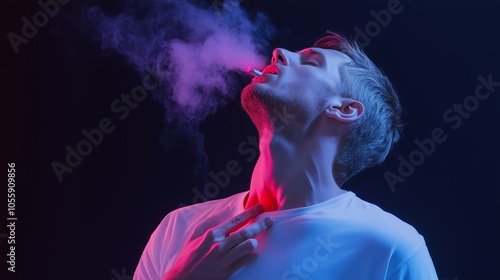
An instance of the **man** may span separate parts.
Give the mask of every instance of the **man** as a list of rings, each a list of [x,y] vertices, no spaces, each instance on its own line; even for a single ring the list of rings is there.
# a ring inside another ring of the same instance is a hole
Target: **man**
[[[151,236],[135,272],[134,279],[207,279],[211,280],[224,279],[337,279],[341,280],[386,279],[408,279],[429,280],[438,279],[423,237],[410,225],[370,203],[360,199],[352,192],[340,189],[347,180],[364,169],[377,165],[384,161],[393,144],[399,139],[401,127],[400,117],[401,109],[397,95],[388,79],[367,57],[356,44],[335,33],[330,33],[317,41],[313,47],[297,52],[275,49],[270,65],[263,69],[264,75],[255,77],[242,93],[242,105],[256,126],[259,133],[260,154],[251,179],[250,190],[227,198],[210,201],[178,209],[168,214]],[[276,108],[285,108],[293,116],[293,120],[275,116]]]

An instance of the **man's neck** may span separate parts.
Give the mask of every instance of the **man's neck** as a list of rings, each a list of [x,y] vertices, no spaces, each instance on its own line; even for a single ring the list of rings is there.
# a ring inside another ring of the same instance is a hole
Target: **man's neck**
[[[265,211],[274,211],[309,206],[322,202],[346,192],[338,187],[333,178],[331,166],[337,148],[336,139],[326,137],[310,139],[302,144],[293,143],[278,135],[263,132],[260,136],[259,146],[260,155],[253,172],[250,187],[250,193],[244,208],[248,208],[258,203],[264,204]]]

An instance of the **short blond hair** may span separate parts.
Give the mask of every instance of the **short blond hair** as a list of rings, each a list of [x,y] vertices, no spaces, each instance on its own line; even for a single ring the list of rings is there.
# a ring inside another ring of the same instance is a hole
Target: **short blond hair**
[[[397,93],[386,75],[367,56],[357,44],[334,32],[328,32],[328,34],[320,38],[314,43],[314,47],[337,50],[349,56],[352,60],[343,67],[342,74],[342,95],[356,100],[364,104],[364,111],[362,117],[351,125],[348,132],[341,142],[336,156],[333,163],[333,175],[337,184],[341,186],[349,179],[363,170],[378,165],[384,161],[395,143],[399,140],[403,126],[400,118],[402,110]]]

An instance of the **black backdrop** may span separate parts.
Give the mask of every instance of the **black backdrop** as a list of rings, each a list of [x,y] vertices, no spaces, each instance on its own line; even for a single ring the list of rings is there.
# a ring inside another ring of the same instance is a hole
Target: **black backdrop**
[[[4,178],[7,178],[7,163],[16,163],[16,273],[7,272],[8,230],[2,225],[0,232],[0,258],[2,279],[130,279],[144,246],[155,227],[168,212],[193,200],[193,187],[201,188],[207,175],[197,173],[194,167],[199,160],[188,138],[178,134],[171,149],[166,150],[160,141],[165,132],[162,107],[151,98],[145,100],[123,121],[114,120],[115,129],[104,136],[101,143],[59,182],[51,166],[52,161],[64,162],[67,145],[74,147],[84,138],[81,131],[95,129],[103,118],[113,118],[109,108],[112,101],[141,83],[141,78],[118,54],[102,55],[95,46],[83,40],[71,48],[53,32],[59,19],[57,15],[26,44],[21,44],[17,55],[6,37],[9,32],[20,33],[22,16],[32,16],[39,8],[36,1],[2,1],[2,66],[3,150]],[[425,237],[440,279],[500,279],[499,237],[500,167],[498,142],[500,86],[483,87],[481,93],[490,95],[479,100],[474,94],[481,77],[500,82],[500,1],[445,1],[401,0],[402,11],[392,16],[390,23],[372,35],[364,50],[389,76],[400,95],[405,111],[405,136],[383,165],[364,172],[348,182],[346,188],[410,223]],[[375,18],[370,12],[385,9],[390,1],[256,1],[242,0],[241,5],[249,10],[266,12],[278,30],[270,48],[283,47],[295,50],[307,47],[327,29],[355,37],[357,28],[363,29]],[[243,172],[231,178],[230,185],[222,189],[216,198],[222,198],[247,189],[254,162],[238,152],[238,146],[257,133],[235,98],[200,125],[205,138],[209,171],[217,172],[226,168],[227,161],[236,160]],[[390,187],[383,175],[387,171],[397,174],[401,160],[410,160],[410,154],[418,165],[405,180]],[[431,138],[435,129],[442,129],[447,138],[423,158],[418,156],[416,141]],[[462,103],[467,114],[450,113],[448,121],[442,115]],[[1,214],[7,213],[7,183],[5,183]],[[71,9],[75,3],[69,2],[60,9]],[[241,87],[249,80],[243,76]]]

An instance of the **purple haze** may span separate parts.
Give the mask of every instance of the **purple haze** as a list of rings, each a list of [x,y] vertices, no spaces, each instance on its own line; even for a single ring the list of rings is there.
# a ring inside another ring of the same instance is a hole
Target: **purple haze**
[[[258,14],[252,17],[240,7],[238,1],[225,1],[225,6],[219,6],[223,1],[214,1],[212,5],[195,4],[191,1],[183,0],[154,0],[150,1],[128,1],[120,15],[108,16],[98,7],[87,8],[84,15],[97,27],[102,48],[115,50],[133,64],[139,73],[154,72],[161,78],[162,84],[155,96],[164,105],[166,121],[178,121],[192,125],[197,125],[209,115],[216,111],[217,107],[236,95],[238,87],[235,74],[239,71],[244,72],[247,66],[251,65],[257,68],[264,66],[266,59],[262,56],[274,31],[265,16]]]

